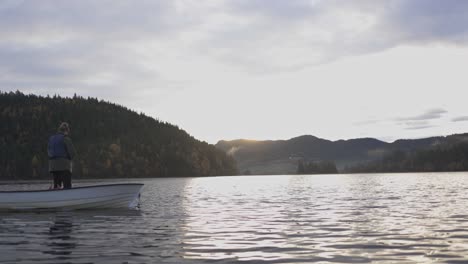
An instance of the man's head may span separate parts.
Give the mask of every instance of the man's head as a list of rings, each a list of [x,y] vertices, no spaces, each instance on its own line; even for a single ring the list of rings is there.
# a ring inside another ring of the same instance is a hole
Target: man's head
[[[62,122],[59,127],[58,130],[58,132],[63,133],[63,134],[68,135],[70,132],[70,127],[68,123],[64,122]]]

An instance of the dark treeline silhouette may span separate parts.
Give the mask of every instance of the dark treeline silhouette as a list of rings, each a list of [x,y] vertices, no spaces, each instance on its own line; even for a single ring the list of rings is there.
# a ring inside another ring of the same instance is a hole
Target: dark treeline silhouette
[[[355,166],[346,169],[346,172],[354,173],[369,172],[431,172],[454,171],[468,171],[468,142],[458,142],[460,143],[444,144],[433,147],[429,149],[409,152],[398,150],[393,152],[382,159],[381,160]]]
[[[303,160],[299,160],[298,163],[297,174],[334,174],[338,173],[337,167],[336,166],[334,162],[330,161],[312,161],[308,162]]]
[[[138,177],[205,176],[237,174],[235,161],[220,150],[205,142],[200,142],[176,126],[156,120],[143,114],[139,114],[122,106],[96,99],[76,96],[69,98],[29,95],[25,95],[19,92],[0,93],[0,179],[41,179],[49,177],[47,168],[48,160],[46,148],[49,136],[55,133],[59,122],[69,122],[72,128],[71,137],[79,155],[74,163],[73,174],[75,178]]]

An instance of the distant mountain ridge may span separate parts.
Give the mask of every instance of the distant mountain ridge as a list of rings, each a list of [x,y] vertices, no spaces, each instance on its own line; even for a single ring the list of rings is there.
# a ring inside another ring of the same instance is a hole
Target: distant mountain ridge
[[[264,141],[246,140],[242,139],[229,141],[222,140],[217,143],[216,147],[224,151],[229,155],[233,156],[237,162],[240,173],[265,174],[287,174],[296,173],[298,160],[313,161],[334,161],[339,169],[377,160],[396,150],[409,151],[421,150],[436,146],[440,144],[445,144],[468,141],[468,134],[459,134],[459,135],[432,137],[420,139],[402,139],[389,143],[372,138],[360,138],[356,139],[332,141],[309,135],[300,136],[286,140],[268,140]]]

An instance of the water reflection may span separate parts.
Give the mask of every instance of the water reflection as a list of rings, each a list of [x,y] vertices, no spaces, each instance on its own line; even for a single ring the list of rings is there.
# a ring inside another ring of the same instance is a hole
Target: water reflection
[[[144,232],[137,233],[136,229],[146,229],[145,225],[141,224],[142,215],[140,211],[132,210],[102,210],[96,211],[43,212],[24,212],[0,213],[0,263],[76,263],[79,258],[79,263],[115,263],[121,260],[132,259],[137,259],[141,257],[138,253],[129,252],[129,248],[139,243]],[[123,247],[119,253],[119,247]]]
[[[460,254],[460,248],[468,248],[462,243],[454,247],[453,242],[457,239],[468,239],[468,235],[453,236],[453,232],[466,232],[467,217],[461,215],[458,224],[464,227],[450,229],[454,222],[445,218],[451,213],[465,210],[453,201],[461,202],[466,195],[459,196],[460,181],[447,182],[438,175],[413,175],[390,175],[338,175],[251,177],[242,179],[226,177],[217,180],[215,185],[207,184],[213,179],[194,179],[185,190],[184,209],[188,215],[184,224],[184,258],[199,261],[218,260],[229,261],[296,262],[342,262],[365,263],[374,261],[387,262],[431,262],[443,259],[460,260],[466,254]],[[430,190],[443,182],[444,189],[430,196]],[[445,207],[437,206],[445,203]]]
[[[141,211],[84,211],[34,214],[0,214],[0,263],[213,263],[308,263],[312,262],[345,263],[468,263],[468,215],[466,211],[468,196],[468,173],[448,174],[324,175],[156,179],[145,180]]]
[[[56,215],[53,224],[49,229],[49,241],[48,245],[50,249],[42,252],[45,254],[49,254],[57,257],[61,259],[68,259],[66,256],[72,253],[77,244],[76,239],[72,236],[73,226],[73,216],[68,213]]]
[[[247,261],[251,260],[264,261],[293,258],[294,255],[289,253],[307,250],[298,247],[293,238],[295,231],[297,223],[293,219],[285,222],[296,214],[294,205],[288,208],[287,199],[282,192],[278,192],[273,186],[286,186],[289,179],[285,177],[270,177],[266,183],[264,178],[252,178],[239,181],[234,177],[225,177],[218,180],[216,185],[209,185],[204,182],[210,179],[194,179],[186,190],[185,210],[188,214],[185,226],[184,241],[184,257],[188,259],[209,260],[220,260]],[[287,187],[281,191],[288,191]]]

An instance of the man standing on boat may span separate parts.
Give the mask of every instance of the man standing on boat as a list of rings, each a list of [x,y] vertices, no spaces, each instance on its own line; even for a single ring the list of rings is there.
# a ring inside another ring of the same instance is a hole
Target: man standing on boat
[[[69,136],[70,132],[70,127],[68,123],[62,122],[58,129],[58,133],[54,135],[49,138],[48,146],[49,168],[49,172],[51,172],[53,176],[54,182],[54,189],[62,187],[65,189],[71,189],[72,187],[71,181],[72,169],[72,160],[76,155],[76,151]]]

